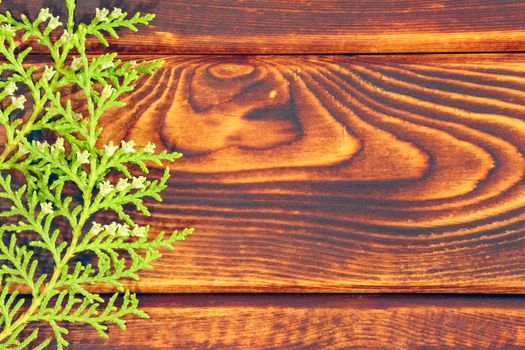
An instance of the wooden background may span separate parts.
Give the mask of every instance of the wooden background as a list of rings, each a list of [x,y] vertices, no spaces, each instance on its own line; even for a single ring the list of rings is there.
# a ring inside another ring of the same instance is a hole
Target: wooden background
[[[130,139],[184,152],[185,158],[173,166],[173,176],[163,204],[153,206],[153,229],[194,226],[197,233],[162,258],[139,282],[130,282],[131,289],[145,294],[140,299],[153,320],[131,320],[128,333],[113,330],[109,341],[100,340],[85,328],[72,333],[73,349],[515,349],[525,348],[525,279],[525,55],[518,52],[525,47],[525,1],[460,1],[226,0],[104,1],[88,1],[80,3],[79,18],[87,19],[96,6],[116,6],[159,14],[154,25],[136,35],[125,33],[114,47],[127,58],[166,58],[167,64],[154,75],[140,81],[138,89],[127,97],[129,106],[107,117],[102,141]],[[0,8],[34,15],[42,5],[63,11],[60,1],[4,1]],[[92,53],[104,50],[93,44]]]

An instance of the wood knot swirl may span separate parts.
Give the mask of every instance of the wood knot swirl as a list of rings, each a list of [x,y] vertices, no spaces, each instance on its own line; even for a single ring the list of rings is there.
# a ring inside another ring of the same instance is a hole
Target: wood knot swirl
[[[245,62],[235,61],[231,62],[223,62],[215,64],[211,64],[207,69],[208,73],[213,77],[220,80],[224,80],[239,79],[248,77],[254,73],[257,68],[253,65],[249,64]]]

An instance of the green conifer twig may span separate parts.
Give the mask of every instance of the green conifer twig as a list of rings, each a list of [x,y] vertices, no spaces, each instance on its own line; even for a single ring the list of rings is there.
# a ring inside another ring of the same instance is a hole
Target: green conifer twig
[[[67,346],[68,323],[89,324],[105,338],[109,323],[125,329],[125,316],[148,317],[138,306],[137,296],[125,288],[122,279],[138,279],[140,270],[151,268],[152,261],[160,257],[159,249],[172,249],[173,244],[191,233],[192,229],[149,237],[149,226],[138,226],[127,211],[130,204],[147,217],[150,213],[143,199],[149,197],[161,202],[160,192],[166,188],[170,173],[168,167],[160,179],[151,181],[143,176],[134,177],[131,170],[135,165],[148,175],[151,162],[161,166],[180,157],[180,153],[164,151],[156,154],[154,144],[138,147],[133,141],[122,141],[120,145],[109,143],[98,149],[97,143],[102,131],[98,120],[110,109],[124,106],[120,98],[134,89],[134,85],[140,76],[153,73],[164,62],[156,60],[148,62],[122,62],[115,53],[90,57],[86,52],[86,41],[91,36],[107,47],[106,34],[118,39],[117,29],[124,28],[136,31],[139,24],[148,24],[155,16],[136,14],[131,17],[120,9],[97,9],[91,23],[75,23],[75,0],[65,0],[68,13],[66,26],[47,9],[42,9],[34,21],[23,15],[17,20],[8,11],[0,16],[0,124],[4,128],[6,141],[0,156],[0,201],[11,203],[0,214],[6,222],[0,229],[0,349],[44,349],[54,340],[38,338],[39,327],[46,324],[51,328],[58,350]],[[26,61],[32,46],[22,49],[32,39],[47,48],[53,64],[43,69]],[[79,88],[85,100],[86,110],[75,110],[70,100],[62,97],[64,89],[73,86]],[[117,290],[109,299],[87,289],[87,284],[110,284]],[[38,267],[46,250],[54,265],[50,275],[38,273]],[[96,215],[101,212],[113,212],[118,219],[105,225],[95,222]],[[41,139],[30,140],[35,132],[52,133],[57,139],[51,144]],[[31,298],[21,298],[16,286],[25,286],[31,293]],[[94,257],[92,262],[77,261],[78,255],[89,253]],[[20,238],[30,231],[36,238],[25,244]],[[29,111],[27,118],[22,118],[19,111]],[[16,174],[25,181],[13,181]],[[123,295],[122,302],[117,304],[118,295]],[[51,34],[62,33],[57,39]]]

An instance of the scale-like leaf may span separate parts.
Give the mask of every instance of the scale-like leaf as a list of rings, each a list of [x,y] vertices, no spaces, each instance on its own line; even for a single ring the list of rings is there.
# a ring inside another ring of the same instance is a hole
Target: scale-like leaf
[[[161,256],[160,249],[172,249],[174,243],[192,233],[189,229],[167,236],[150,234],[150,228],[137,225],[128,205],[133,204],[138,214],[151,215],[143,199],[147,197],[160,201],[170,174],[167,166],[161,180],[150,181],[144,175],[149,173],[148,163],[159,167],[180,157],[181,153],[164,151],[156,154],[152,144],[140,146],[131,140],[117,140],[100,148],[96,146],[102,131],[98,121],[108,109],[122,107],[121,95],[133,91],[134,85],[143,74],[151,74],[162,65],[163,61],[123,62],[113,53],[87,57],[86,43],[89,38],[95,38],[105,45],[109,45],[108,36],[118,39],[117,29],[124,28],[137,31],[137,25],[148,24],[155,16],[136,14],[131,16],[119,9],[96,9],[94,19],[88,23],[75,23],[75,0],[64,0],[69,14],[64,20],[43,8],[34,20],[24,15],[17,19],[8,12],[0,15],[0,123],[6,132],[6,143],[0,155],[0,201],[6,204],[0,207],[0,310],[0,349],[44,349],[50,345],[60,349],[67,347],[68,326],[73,322],[92,326],[102,337],[107,337],[108,326],[112,324],[124,329],[127,316],[148,317],[138,306],[138,299],[125,286],[125,279],[139,279],[140,271],[152,267],[152,262]],[[35,65],[28,60],[34,41],[47,48],[54,64],[44,67]],[[99,283],[112,285],[117,292],[109,298],[88,290],[85,286]],[[66,91],[79,90],[88,110],[75,110],[73,102],[65,98]],[[114,213],[118,219],[113,222],[98,223],[96,217],[101,211]],[[14,287],[22,284],[31,291],[32,298],[21,298]],[[39,274],[38,265],[44,261],[53,263],[53,270],[46,274]],[[47,325],[51,339],[39,339],[39,329]],[[80,262],[76,259],[87,254],[94,256],[91,262]],[[137,174],[130,170],[138,167],[142,173]],[[21,239],[28,234],[33,235],[31,240]],[[55,134],[49,139],[42,138],[51,132]]]

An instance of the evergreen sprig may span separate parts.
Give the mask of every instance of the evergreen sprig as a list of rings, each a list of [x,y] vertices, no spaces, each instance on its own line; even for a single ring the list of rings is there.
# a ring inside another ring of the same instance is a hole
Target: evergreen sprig
[[[154,143],[139,147],[134,141],[110,142],[100,148],[97,143],[102,131],[98,120],[110,109],[125,106],[120,97],[133,90],[138,77],[149,74],[162,65],[163,61],[123,62],[113,53],[91,56],[86,53],[87,39],[92,38],[107,46],[106,34],[118,39],[117,28],[136,30],[137,25],[149,23],[155,16],[137,14],[130,16],[120,9],[98,9],[90,23],[75,23],[75,0],[65,0],[69,16],[65,24],[47,9],[42,9],[33,21],[23,14],[18,20],[9,12],[0,15],[0,121],[5,137],[3,150],[0,154],[0,201],[5,205],[0,210],[0,217],[4,222],[0,228],[0,349],[44,349],[53,342],[59,350],[67,346],[68,323],[88,324],[104,337],[110,323],[125,329],[125,318],[131,315],[146,318],[146,314],[138,308],[138,299],[123,284],[123,279],[138,279],[140,270],[151,268],[152,261],[160,257],[159,249],[171,249],[174,242],[185,238],[192,230],[149,236],[150,227],[136,224],[129,212],[130,206],[146,216],[151,215],[143,199],[148,197],[161,202],[160,192],[165,189],[170,174],[167,166],[162,177],[156,181],[133,175],[139,169],[147,175],[153,162],[161,167],[182,155],[165,151],[156,154]],[[48,49],[52,64],[44,67],[31,63],[28,56],[32,49],[32,42]],[[109,298],[94,292],[86,286],[103,283],[112,286],[117,290]],[[85,107],[75,108],[65,94],[73,88],[80,91]],[[39,328],[48,325],[54,337],[43,340],[38,336]],[[106,216],[114,214],[114,222],[103,224],[95,221],[101,212]],[[45,261],[54,266],[44,274],[39,267]],[[31,297],[21,296],[19,290],[30,291]],[[87,254],[93,259],[81,259]],[[32,239],[25,240],[29,233]]]

